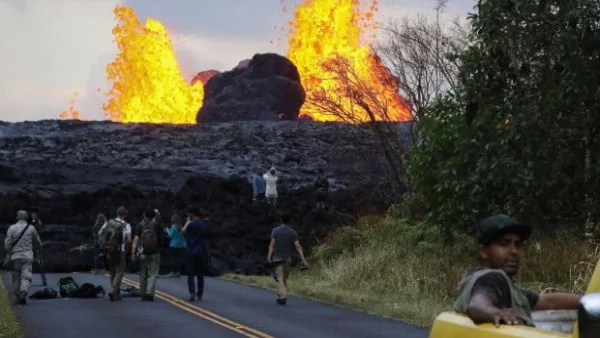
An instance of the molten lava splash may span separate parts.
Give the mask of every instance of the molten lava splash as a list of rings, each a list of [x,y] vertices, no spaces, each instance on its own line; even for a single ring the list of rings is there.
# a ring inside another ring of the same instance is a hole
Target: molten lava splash
[[[68,119],[79,120],[80,118],[80,113],[75,107],[75,103],[79,94],[80,93],[74,93],[74,96],[70,103],[69,108],[66,110],[61,112],[59,115],[61,119]]]
[[[346,77],[353,77],[363,84],[367,84],[379,104],[383,103],[388,106],[388,117],[377,116],[376,120],[389,119],[395,121],[407,121],[412,119],[408,107],[398,92],[399,87],[389,71],[373,53],[372,48],[360,38],[367,38],[366,33],[374,35],[376,24],[373,18],[377,10],[377,0],[367,0],[361,7],[358,0],[307,0],[296,7],[294,18],[290,24],[288,57],[298,68],[302,83],[307,93],[307,98],[301,113],[309,116],[316,120],[325,121],[340,120],[335,116],[327,113],[310,102],[324,93],[346,111],[353,111],[358,121],[368,121],[369,117],[344,94],[352,91],[344,81],[340,81],[340,74],[333,74],[331,68],[326,66],[329,61],[342,58],[351,68],[352,75]],[[374,102],[367,102],[371,105],[378,105]]]
[[[188,124],[195,124],[197,113],[201,107],[203,98],[203,86],[201,82],[191,85],[182,77],[169,35],[164,26],[159,22],[149,18],[143,26],[131,8],[117,5],[114,10],[118,23],[113,32],[119,51],[116,59],[108,65],[106,69],[108,78],[114,84],[108,93],[109,101],[103,107],[106,117],[112,121],[121,122],[136,122]]]

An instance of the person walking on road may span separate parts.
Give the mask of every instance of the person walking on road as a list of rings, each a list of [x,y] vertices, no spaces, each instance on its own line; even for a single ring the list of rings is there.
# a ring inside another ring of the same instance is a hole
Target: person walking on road
[[[11,225],[7,231],[4,245],[7,253],[5,260],[6,264],[5,268],[10,268],[12,275],[13,292],[15,296],[15,304],[25,306],[29,288],[32,280],[32,271],[34,255],[34,244],[42,246],[41,240],[35,227],[27,222],[28,216],[27,211],[21,210],[17,212],[17,223]]]
[[[120,293],[120,289],[124,272],[126,268],[126,249],[131,243],[131,225],[124,220],[127,216],[127,210],[124,206],[120,206],[117,210],[117,217],[110,220],[103,225],[99,232],[99,238],[101,249],[106,256],[110,274],[110,280],[112,289],[109,295],[110,301],[118,301],[122,300]]]
[[[286,295],[287,280],[289,276],[291,268],[291,259],[294,252],[298,253],[302,263],[305,267],[309,266],[304,256],[302,247],[299,242],[297,232],[290,227],[291,217],[287,212],[280,215],[280,225],[273,229],[271,235],[271,239],[268,250],[267,262],[275,266],[277,282],[277,296],[276,303],[282,306],[286,304]]]
[[[207,254],[205,239],[208,231],[208,225],[205,220],[201,219],[202,213],[198,208],[191,207],[188,212],[188,223],[183,227],[182,231],[185,237],[187,253],[186,264],[188,286],[188,290],[190,295],[189,300],[194,301],[195,299],[202,300],[204,289],[204,271]],[[194,277],[198,278],[195,285],[194,281]]]
[[[160,249],[163,244],[163,228],[156,220],[156,213],[155,209],[150,208],[145,211],[144,218],[140,224],[136,227],[136,233],[133,242],[133,248],[137,247],[138,240],[141,244],[142,250],[140,256],[140,289],[142,301],[154,301],[155,286],[157,277],[159,273],[160,263]],[[135,250],[132,254],[132,261],[136,260]]]

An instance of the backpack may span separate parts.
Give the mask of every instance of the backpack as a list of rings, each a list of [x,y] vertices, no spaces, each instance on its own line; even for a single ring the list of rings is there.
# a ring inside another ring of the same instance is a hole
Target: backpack
[[[114,253],[119,251],[123,242],[123,230],[126,224],[116,219],[110,219],[104,227],[99,232],[98,236],[100,247],[103,252]]]
[[[39,290],[35,292],[31,295],[30,294],[29,299],[52,299],[57,298],[58,294],[59,293],[55,290],[51,288],[44,288],[43,290]]]
[[[70,277],[64,277],[59,279],[58,284],[60,296],[64,298],[67,297],[71,297],[76,293],[74,292],[78,289],[78,285],[75,282],[73,278],[69,276]]]
[[[142,223],[142,232],[140,237],[141,243],[142,248],[144,253],[155,253],[158,249],[158,237],[155,230],[154,223],[152,222]]]
[[[84,283],[77,289],[75,291],[72,296],[74,298],[94,298],[103,297],[105,294],[104,288],[100,285],[96,286],[90,283]]]

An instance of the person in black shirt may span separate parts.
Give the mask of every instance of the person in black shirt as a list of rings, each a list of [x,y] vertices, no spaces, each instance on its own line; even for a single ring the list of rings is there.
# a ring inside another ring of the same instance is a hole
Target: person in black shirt
[[[317,201],[316,208],[321,210],[325,209],[326,205],[327,198],[329,186],[329,183],[326,177],[325,177],[323,169],[318,170],[319,175],[316,180],[314,184]]]
[[[522,224],[505,215],[497,215],[488,218],[482,222],[477,233],[477,238],[479,245],[479,255],[481,259],[481,266],[474,269],[461,280],[460,287],[460,293],[454,304],[454,309],[458,312],[467,314],[476,323],[492,322],[497,326],[502,323],[512,325],[526,324],[532,327],[531,310],[577,309],[582,296],[564,293],[540,294],[518,288],[512,279],[518,274],[523,244],[531,235],[532,229],[528,226]]]
[[[190,207],[188,213],[188,221],[182,229],[186,244],[187,255],[186,262],[186,266],[188,289],[190,296],[189,301],[197,300],[202,301],[204,290],[204,272],[208,258],[208,253],[205,240],[209,235],[208,223],[203,217],[203,213],[198,207]],[[196,284],[193,282],[196,278]]]
[[[32,207],[31,210],[31,217],[30,224],[34,226],[36,229],[39,234],[41,232],[42,222],[38,215],[38,208],[36,207]]]

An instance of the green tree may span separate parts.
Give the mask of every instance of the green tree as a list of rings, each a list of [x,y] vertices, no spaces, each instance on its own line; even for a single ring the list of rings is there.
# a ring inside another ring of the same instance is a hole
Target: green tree
[[[431,107],[418,131],[422,141],[415,149],[409,172],[415,190],[423,197],[429,208],[429,219],[450,229],[471,230],[481,218],[496,212],[508,213],[536,227],[550,230],[560,226],[585,225],[589,231],[597,218],[597,210],[600,168],[598,164],[600,116],[600,2],[591,0],[556,1],[518,0],[479,1],[476,14],[470,16],[473,43],[462,57],[459,78],[465,96],[443,98]]]

